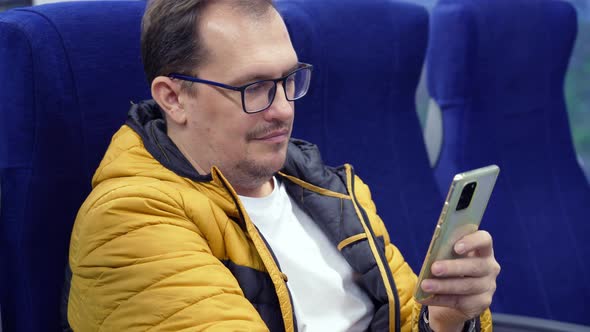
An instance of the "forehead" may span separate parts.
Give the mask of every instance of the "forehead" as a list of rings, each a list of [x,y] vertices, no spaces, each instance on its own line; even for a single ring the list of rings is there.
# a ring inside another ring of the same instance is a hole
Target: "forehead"
[[[268,66],[284,67],[291,68],[297,61],[297,57],[290,40],[288,32],[280,15],[272,8],[262,15],[254,15],[237,10],[226,4],[214,4],[205,11],[201,24],[201,35],[208,54],[208,60],[205,67],[223,67],[225,71],[239,71],[245,67]],[[276,68],[280,71],[285,68]]]

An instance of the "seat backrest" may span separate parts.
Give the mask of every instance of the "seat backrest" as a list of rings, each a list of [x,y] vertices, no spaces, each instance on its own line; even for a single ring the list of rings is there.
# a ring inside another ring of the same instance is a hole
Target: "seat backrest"
[[[59,301],[63,283],[71,227],[77,210],[90,190],[90,180],[114,132],[124,123],[130,102],[149,98],[149,90],[142,69],[139,47],[140,20],[146,3],[137,1],[59,3],[10,11],[0,14],[0,77],[10,77],[0,91],[4,101],[0,108],[0,162],[2,201],[0,213],[1,297],[3,327],[7,331],[53,331],[59,328]],[[290,30],[300,60],[315,64],[312,89],[307,97],[298,102],[294,136],[318,143],[328,164],[335,165],[350,161],[364,180],[371,186],[381,215],[390,229],[393,240],[402,250],[413,267],[418,268],[422,260],[439,210],[441,199],[430,171],[414,105],[414,95],[426,50],[428,15],[423,7],[390,1],[285,0],[276,2]]]
[[[2,199],[0,215],[1,291],[2,323],[5,331],[54,331],[59,327],[60,305],[71,228],[78,209],[90,190],[90,179],[101,159],[113,133],[124,123],[130,102],[149,98],[149,92],[141,63],[139,47],[140,21],[144,6],[141,1],[119,2],[67,2],[8,11],[0,14],[0,77],[4,77],[0,97],[0,162]]]
[[[426,51],[428,28],[428,12],[424,7],[400,1],[323,0],[319,1],[279,1],[279,7],[283,12],[300,60],[314,64],[311,90],[308,95],[297,103],[294,136],[308,140],[318,145],[327,164],[336,166],[348,162],[355,166],[355,171],[370,187],[380,215],[388,228],[393,241],[400,249],[414,270],[419,269],[424,258],[443,200],[436,187],[427,157],[415,106],[415,95]]]
[[[569,127],[564,96],[564,77],[577,33],[576,12],[569,3],[559,0],[440,0],[432,11],[427,66],[429,91],[442,110],[444,130],[443,146],[436,174],[440,186],[444,186],[453,173],[490,164],[499,164],[501,172],[482,225],[494,234],[496,255],[503,268],[493,305],[495,311],[589,324],[587,300],[590,296],[590,244],[588,240],[590,233],[590,188],[577,162]]]

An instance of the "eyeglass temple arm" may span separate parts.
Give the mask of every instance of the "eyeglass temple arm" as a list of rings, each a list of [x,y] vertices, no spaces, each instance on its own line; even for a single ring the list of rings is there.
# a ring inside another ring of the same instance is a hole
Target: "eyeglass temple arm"
[[[219,87],[236,91],[240,91],[242,89],[241,88],[228,85],[212,81],[197,78],[185,75],[173,73],[169,75],[170,78],[174,78],[197,83],[202,83]]]

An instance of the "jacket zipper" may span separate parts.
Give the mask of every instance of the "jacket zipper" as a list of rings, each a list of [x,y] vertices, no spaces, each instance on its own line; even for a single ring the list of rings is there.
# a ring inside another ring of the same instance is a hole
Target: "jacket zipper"
[[[401,328],[399,294],[398,296],[397,288],[387,261],[382,253],[377,248],[373,231],[366,213],[358,201],[354,189],[354,179],[355,175],[354,170],[351,165],[346,165],[347,179],[350,186],[348,189],[359,218],[368,231],[367,238],[372,247],[376,247],[373,251],[374,258],[378,260],[383,264],[386,275],[383,275],[383,270],[381,274],[386,290],[391,287],[391,292],[393,296],[394,314],[395,318],[394,331],[398,332]],[[391,314],[391,308],[389,320],[391,329],[391,323],[392,319]],[[387,291],[388,297],[391,300],[389,293]],[[391,306],[391,301],[389,301]]]
[[[265,266],[270,277],[274,284],[275,282],[270,271],[274,269],[278,272],[281,281],[286,290],[289,300],[287,308],[283,308],[281,300],[275,285],[275,290],[281,311],[283,314],[283,321],[285,329],[285,332],[298,332],[294,310],[293,300],[291,296],[290,291],[286,283],[287,281],[286,275],[280,269],[278,261],[274,253],[263,236],[252,222],[248,223],[245,218],[247,214],[245,210],[239,202],[239,199],[230,184],[223,176],[219,170],[216,170],[221,181],[234,201],[240,217],[240,221],[244,231],[249,234],[252,241]],[[265,263],[264,255],[261,255],[261,250],[266,250],[270,255],[271,261],[268,266],[266,261]],[[292,319],[292,325],[288,325],[284,318],[286,316],[286,312],[290,311]],[[261,244],[257,245],[256,237],[261,240]]]

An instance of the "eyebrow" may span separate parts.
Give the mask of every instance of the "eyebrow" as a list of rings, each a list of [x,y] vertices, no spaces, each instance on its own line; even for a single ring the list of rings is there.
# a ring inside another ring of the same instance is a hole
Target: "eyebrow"
[[[277,78],[270,75],[266,75],[255,73],[257,74],[248,73],[232,81],[231,85],[237,86],[241,86],[254,82],[261,80],[263,80]],[[296,64],[281,74],[281,77],[283,77],[294,71],[299,68],[301,62],[297,62]]]

